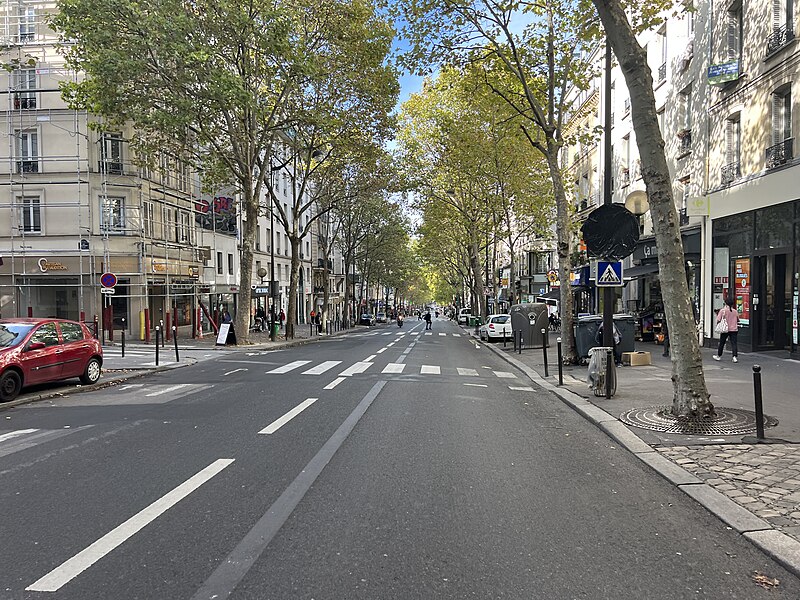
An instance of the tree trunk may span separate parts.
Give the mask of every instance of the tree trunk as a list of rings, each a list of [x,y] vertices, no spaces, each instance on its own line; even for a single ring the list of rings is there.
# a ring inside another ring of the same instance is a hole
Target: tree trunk
[[[344,281],[344,298],[343,317],[343,321],[349,328],[351,308],[353,298],[351,298],[351,288],[352,290],[351,282],[348,281],[349,274],[351,274],[352,268],[351,260],[349,259],[347,254],[344,255],[344,270],[345,274]]]
[[[259,207],[257,199],[253,197],[252,189],[248,187],[241,193],[246,218],[242,220],[242,229],[240,259],[240,273],[238,299],[238,306],[233,324],[238,345],[249,344],[250,309],[251,297],[251,285],[253,261],[253,251]]]
[[[483,279],[482,268],[480,257],[480,251],[477,239],[477,232],[472,229],[470,237],[469,252],[470,268],[473,273],[473,296],[478,304],[478,312],[473,314],[480,315],[484,323],[486,319],[485,290]]]
[[[299,253],[300,241],[295,235],[288,238],[291,245],[291,268],[290,281],[288,309],[286,323],[286,335],[287,339],[294,338],[295,325],[298,321],[298,312],[297,299],[299,283],[299,276],[300,260]]]
[[[658,253],[659,274],[671,346],[673,393],[672,415],[677,416],[714,416],[714,410],[706,387],[685,270],[685,261],[676,207],[673,199],[671,182],[655,108],[652,75],[647,62],[646,50],[640,46],[628,22],[624,11],[618,0],[593,0],[605,28],[607,36],[624,75],[631,99],[631,112],[655,234]]]
[[[566,197],[560,168],[558,164],[558,146],[553,138],[548,138],[547,155],[547,160],[552,182],[556,208],[557,230],[557,251],[559,262],[560,300],[561,335],[564,352],[563,357],[564,362],[570,364],[577,364],[578,358],[575,344],[573,299],[570,278],[572,268],[570,256],[570,246],[571,230]]]

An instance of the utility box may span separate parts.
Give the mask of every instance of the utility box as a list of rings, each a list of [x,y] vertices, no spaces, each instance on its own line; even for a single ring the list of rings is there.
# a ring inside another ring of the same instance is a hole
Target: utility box
[[[509,311],[511,318],[512,334],[517,340],[519,333],[517,332],[522,332],[522,342],[525,347],[542,347],[546,344],[549,346],[547,335],[549,327],[547,305],[543,303],[526,303],[513,305]],[[542,330],[545,330],[545,335],[542,334]]]

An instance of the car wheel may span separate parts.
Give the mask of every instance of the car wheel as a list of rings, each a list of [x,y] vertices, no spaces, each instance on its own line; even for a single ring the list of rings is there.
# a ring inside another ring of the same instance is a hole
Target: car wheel
[[[94,384],[99,380],[101,373],[101,368],[99,359],[93,357],[87,364],[84,374],[80,378],[81,382],[85,384]]]
[[[21,390],[22,382],[20,374],[13,370],[8,370],[0,376],[0,402],[9,402],[15,399]]]

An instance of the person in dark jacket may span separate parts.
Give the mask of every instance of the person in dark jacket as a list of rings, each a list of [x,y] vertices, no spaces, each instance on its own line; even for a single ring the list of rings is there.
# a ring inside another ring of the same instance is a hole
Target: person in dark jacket
[[[619,348],[619,345],[621,341],[621,334],[615,323],[613,325],[613,350],[615,363],[618,367],[622,364],[621,357],[621,352]],[[595,341],[599,346],[603,346],[603,323],[601,322],[595,337]]]
[[[426,312],[424,316],[424,319],[426,323],[426,330],[431,330],[432,328],[432,320],[430,312]]]

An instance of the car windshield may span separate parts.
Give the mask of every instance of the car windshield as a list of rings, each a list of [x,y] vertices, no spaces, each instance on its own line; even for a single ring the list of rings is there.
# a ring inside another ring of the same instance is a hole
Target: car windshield
[[[6,348],[15,346],[21,342],[33,327],[33,325],[12,323],[4,323],[0,325],[0,348]]]
[[[493,317],[491,321],[493,323],[503,324],[507,323],[509,319],[509,315],[503,315],[501,316]]]

